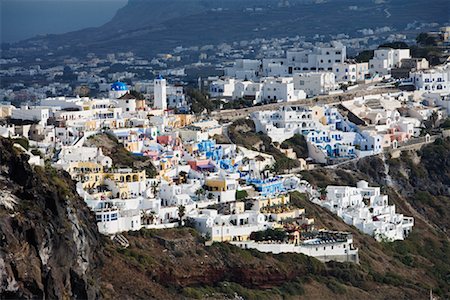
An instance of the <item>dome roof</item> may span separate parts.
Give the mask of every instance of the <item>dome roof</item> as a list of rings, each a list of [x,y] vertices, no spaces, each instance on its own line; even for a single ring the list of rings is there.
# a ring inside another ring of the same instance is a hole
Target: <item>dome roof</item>
[[[122,82],[118,81],[114,83],[111,86],[111,91],[128,91],[128,88],[126,84]]]

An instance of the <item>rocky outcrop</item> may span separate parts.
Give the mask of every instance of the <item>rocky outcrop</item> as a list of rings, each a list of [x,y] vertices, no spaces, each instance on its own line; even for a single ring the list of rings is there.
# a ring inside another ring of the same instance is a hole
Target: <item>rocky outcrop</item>
[[[2,192],[0,204],[0,294],[5,297],[20,298],[67,298],[90,299],[99,298],[99,289],[93,274],[100,261],[99,253],[101,238],[97,230],[93,217],[84,203],[78,196],[68,174],[50,168],[32,167],[27,163],[27,156],[15,149],[11,141],[0,137],[0,188]]]

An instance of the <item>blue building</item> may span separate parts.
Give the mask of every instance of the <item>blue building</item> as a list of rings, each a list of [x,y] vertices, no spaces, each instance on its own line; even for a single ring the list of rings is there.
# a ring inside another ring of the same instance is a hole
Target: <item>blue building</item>
[[[254,178],[252,179],[248,179],[247,182],[248,183],[254,186],[255,188],[262,196],[266,196],[275,195],[285,191],[285,190],[281,177],[278,176],[266,179],[258,179]]]
[[[110,98],[117,99],[121,97],[129,92],[129,90],[126,84],[122,82],[118,81],[112,84],[110,89],[109,96]]]

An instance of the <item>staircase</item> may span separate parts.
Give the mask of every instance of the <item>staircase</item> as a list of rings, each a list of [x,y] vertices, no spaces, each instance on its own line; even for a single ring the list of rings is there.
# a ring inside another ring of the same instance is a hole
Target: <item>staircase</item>
[[[129,245],[129,241],[121,234],[117,234],[113,236],[112,240],[116,242],[122,246],[122,247],[127,248]]]

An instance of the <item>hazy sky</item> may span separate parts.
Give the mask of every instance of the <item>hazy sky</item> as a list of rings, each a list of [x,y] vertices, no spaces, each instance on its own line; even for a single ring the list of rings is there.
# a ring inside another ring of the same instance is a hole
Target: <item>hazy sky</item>
[[[126,4],[128,0],[0,0],[0,42],[9,42],[21,40],[32,37],[39,34],[54,33],[62,33],[75,30],[102,25],[111,19],[117,10]]]

